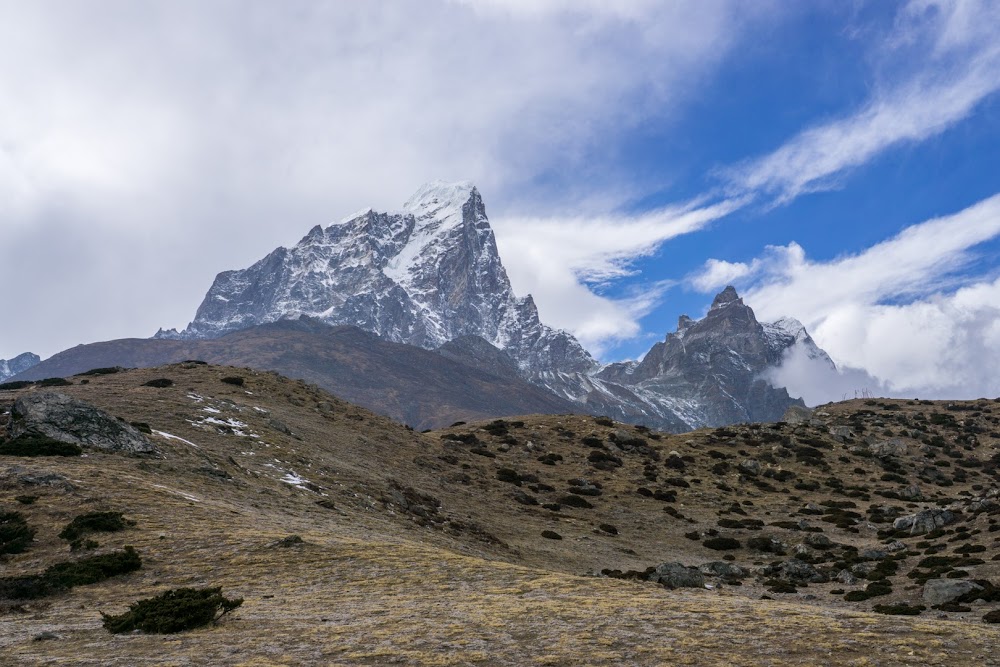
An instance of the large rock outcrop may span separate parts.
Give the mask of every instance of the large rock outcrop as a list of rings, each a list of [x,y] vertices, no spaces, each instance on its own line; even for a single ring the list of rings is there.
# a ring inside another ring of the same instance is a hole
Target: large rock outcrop
[[[10,437],[38,435],[85,448],[136,456],[154,455],[158,453],[156,448],[144,435],[131,425],[100,410],[83,401],[58,392],[32,392],[21,397],[14,403],[8,428]]]

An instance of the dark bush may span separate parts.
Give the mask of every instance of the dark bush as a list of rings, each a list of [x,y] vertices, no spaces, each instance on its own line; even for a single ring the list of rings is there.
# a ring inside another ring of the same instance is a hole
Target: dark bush
[[[37,599],[58,593],[78,585],[86,585],[99,582],[114,576],[138,570],[141,566],[141,559],[133,547],[127,546],[124,550],[73,561],[58,563],[45,570],[42,574],[7,577],[0,578],[0,599]]]
[[[53,378],[48,378],[37,381],[36,383],[38,387],[52,387],[69,386],[74,383],[63,378],[55,377]]]
[[[486,424],[483,429],[492,435],[497,436],[507,435],[509,428],[508,424],[505,420],[499,419]]]
[[[237,376],[230,376],[228,377],[223,377],[220,381],[224,383],[239,387],[243,386],[245,382],[244,378]]]
[[[11,381],[13,382],[0,383],[0,391],[11,391],[23,389],[33,385],[34,383],[30,381]]]
[[[513,484],[517,486],[521,486],[521,476],[515,470],[508,468],[500,468],[496,474],[496,478],[500,481]]]
[[[94,376],[115,374],[126,370],[125,368],[118,366],[113,367],[106,367],[93,369],[74,375],[74,377],[89,376]]]
[[[772,579],[765,582],[768,591],[774,593],[792,594],[797,592],[796,586],[790,582],[777,579]]]
[[[194,359],[189,359],[191,360],[186,360],[180,363],[188,364],[201,365],[208,365],[206,361],[202,360]]]
[[[619,531],[614,525],[605,523],[599,524],[599,529],[604,532],[613,535],[617,535]]]
[[[557,540],[561,540],[563,539],[561,535],[553,531],[549,530],[545,530],[541,532],[542,537],[549,539]]]
[[[588,509],[593,508],[592,504],[579,495],[568,494],[558,499],[559,504],[571,507]]]
[[[600,416],[595,418],[595,422],[599,425],[607,427],[614,427],[614,421],[608,417]]]
[[[983,616],[983,622],[993,624],[1000,623],[1000,609],[996,609],[987,613]]]
[[[151,426],[147,423],[143,422],[130,422],[130,425],[145,434],[152,434]]]
[[[921,605],[913,606],[903,603],[898,604],[888,605],[877,604],[872,608],[875,613],[890,615],[901,615],[916,616],[927,608]]]
[[[86,535],[96,532],[118,532],[135,525],[135,521],[125,520],[121,512],[107,511],[93,512],[77,516],[59,532],[59,537],[70,542],[71,548],[75,550],[82,546],[82,538]]]
[[[727,537],[714,537],[704,540],[703,545],[707,548],[720,551],[740,549],[741,545],[738,539]]]
[[[129,606],[129,612],[116,616],[102,613],[104,627],[111,633],[120,634],[137,630],[148,633],[164,634],[181,632],[213,623],[226,614],[241,606],[243,598],[228,599],[221,594],[221,587],[199,589],[185,588],[170,590],[156,597],[138,601]]]
[[[888,595],[892,593],[891,585],[886,579],[869,583],[864,590],[858,590],[849,592],[844,596],[845,601],[853,602],[864,601],[874,597]]]
[[[0,512],[0,555],[21,553],[28,547],[34,538],[35,532],[28,524],[21,512]]]
[[[601,439],[593,436],[585,436],[581,441],[584,445],[595,448],[604,448],[604,444]]]
[[[25,505],[32,505],[38,500],[39,496],[31,495],[19,495],[15,496],[15,500],[19,503]]]
[[[173,386],[174,382],[168,378],[158,378],[145,382],[142,386],[157,388],[167,388]]]
[[[0,455],[32,457],[39,456],[80,456],[83,452],[82,448],[75,444],[61,442],[43,435],[25,435],[0,443]]]

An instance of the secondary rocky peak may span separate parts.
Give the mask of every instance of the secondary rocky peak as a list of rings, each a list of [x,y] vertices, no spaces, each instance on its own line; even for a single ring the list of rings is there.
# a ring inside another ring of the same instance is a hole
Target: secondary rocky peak
[[[713,310],[736,304],[743,305],[743,300],[739,296],[736,290],[733,286],[728,286],[714,298],[711,308]]]

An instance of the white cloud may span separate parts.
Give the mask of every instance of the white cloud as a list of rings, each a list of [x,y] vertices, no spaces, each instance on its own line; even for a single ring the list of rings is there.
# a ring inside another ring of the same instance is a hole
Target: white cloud
[[[587,284],[604,283],[633,274],[629,263],[654,252],[664,242],[677,236],[699,230],[743,205],[742,200],[728,200],[709,206],[690,205],[659,210],[635,217],[622,216],[547,218],[499,218],[494,222],[498,246],[515,291],[520,294],[532,293],[545,323],[573,332],[586,347],[599,356],[608,343],[636,336],[640,331],[638,320],[652,310],[670,283],[660,282],[635,288],[626,298],[617,300],[596,294]]]
[[[0,2],[0,95],[0,283],[17,285],[25,267],[50,267],[33,273],[34,287],[6,295],[6,311],[23,313],[18,326],[0,330],[0,357],[31,349],[46,355],[77,342],[151,333],[159,326],[184,326],[217,271],[245,266],[277,246],[294,242],[307,230],[365,205],[392,209],[423,182],[434,179],[473,179],[493,207],[518,205],[544,215],[623,181],[602,159],[615,142],[608,139],[652,118],[665,122],[698,91],[692,84],[711,72],[768,9],[728,0],[671,2],[579,3],[326,2],[294,3],[180,0],[160,3],[37,1],[28,3]],[[557,199],[524,186],[543,174],[569,174]],[[49,261],[57,255],[70,261],[72,279]],[[572,285],[585,305],[600,297]],[[129,273],[115,274],[99,267],[126,265]],[[80,313],[68,325],[59,313]],[[624,260],[608,257],[604,269]]]
[[[764,256],[744,266],[753,267],[738,283],[746,286],[745,299],[763,321],[790,314],[803,322],[819,345],[840,365],[865,371],[878,380],[853,375],[846,378],[847,385],[865,381],[865,387],[902,395],[928,397],[974,397],[1000,394],[1000,357],[995,352],[1000,341],[1000,280],[992,276],[963,276],[959,272],[973,260],[976,246],[1000,237],[1000,195],[996,195],[955,214],[911,226],[898,235],[857,254],[822,262],[810,261],[798,244],[768,249]],[[823,382],[831,383],[824,400],[838,399],[847,388],[841,378],[815,378],[800,391],[816,396]],[[788,369],[790,382],[803,382],[802,363]],[[691,281],[694,285],[712,273],[712,265]]]
[[[780,203],[809,192],[831,188],[845,172],[871,161],[888,149],[907,142],[918,142],[939,134],[966,118],[980,102],[1000,89],[1000,35],[995,27],[1000,24],[1000,2],[915,0],[904,7],[883,58],[894,65],[889,85],[878,85],[870,100],[853,114],[805,129],[772,153],[721,171],[735,191],[772,195]],[[910,71],[899,72],[901,60]]]

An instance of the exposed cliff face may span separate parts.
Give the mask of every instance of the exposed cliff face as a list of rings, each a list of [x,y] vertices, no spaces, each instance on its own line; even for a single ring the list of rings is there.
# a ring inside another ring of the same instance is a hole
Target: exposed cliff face
[[[777,421],[788,407],[802,402],[791,399],[785,389],[773,387],[759,377],[765,370],[781,362],[783,353],[792,345],[811,345],[819,354],[826,355],[814,345],[803,328],[792,320],[785,320],[780,324],[761,325],[732,287],[728,287],[715,298],[707,315],[699,322],[681,316],[676,332],[667,335],[665,340],[654,345],[639,363],[628,365],[617,364],[602,369],[599,378],[627,386],[654,408],[661,407],[671,411],[689,425],[716,425],[749,421]],[[669,404],[664,405],[664,398],[670,398]]]
[[[778,420],[790,405],[801,403],[759,378],[766,369],[780,363],[784,352],[794,346],[805,346],[810,355],[829,360],[796,320],[784,319],[772,324],[761,324],[731,286],[717,296],[707,316],[699,322],[682,316],[677,331],[653,347],[642,361],[600,366],[571,334],[543,325],[531,296],[516,298],[502,264],[481,196],[473,184],[433,182],[419,189],[398,212],[365,211],[324,229],[317,226],[293,248],[279,248],[246,270],[221,272],[185,331],[159,331],[156,338],[204,339],[271,322],[307,315],[330,325],[353,325],[391,341],[440,351],[443,356],[480,366],[494,375],[510,377],[511,372],[589,411],[673,431],[745,421]]]
[[[402,212],[388,213],[364,212],[325,229],[317,226],[293,248],[279,248],[246,270],[221,272],[200,307],[193,322],[183,332],[159,331],[156,338],[212,338],[254,325],[307,315],[334,325],[354,325],[393,341],[431,349],[463,336],[476,335],[508,353],[528,377],[565,368],[587,373],[599,365],[570,334],[542,325],[531,297],[516,298],[501,260],[479,191],[470,183],[434,183],[425,185],[406,202]]]
[[[0,383],[18,374],[23,372],[36,365],[41,361],[38,355],[31,353],[23,353],[9,360],[0,359]]]

